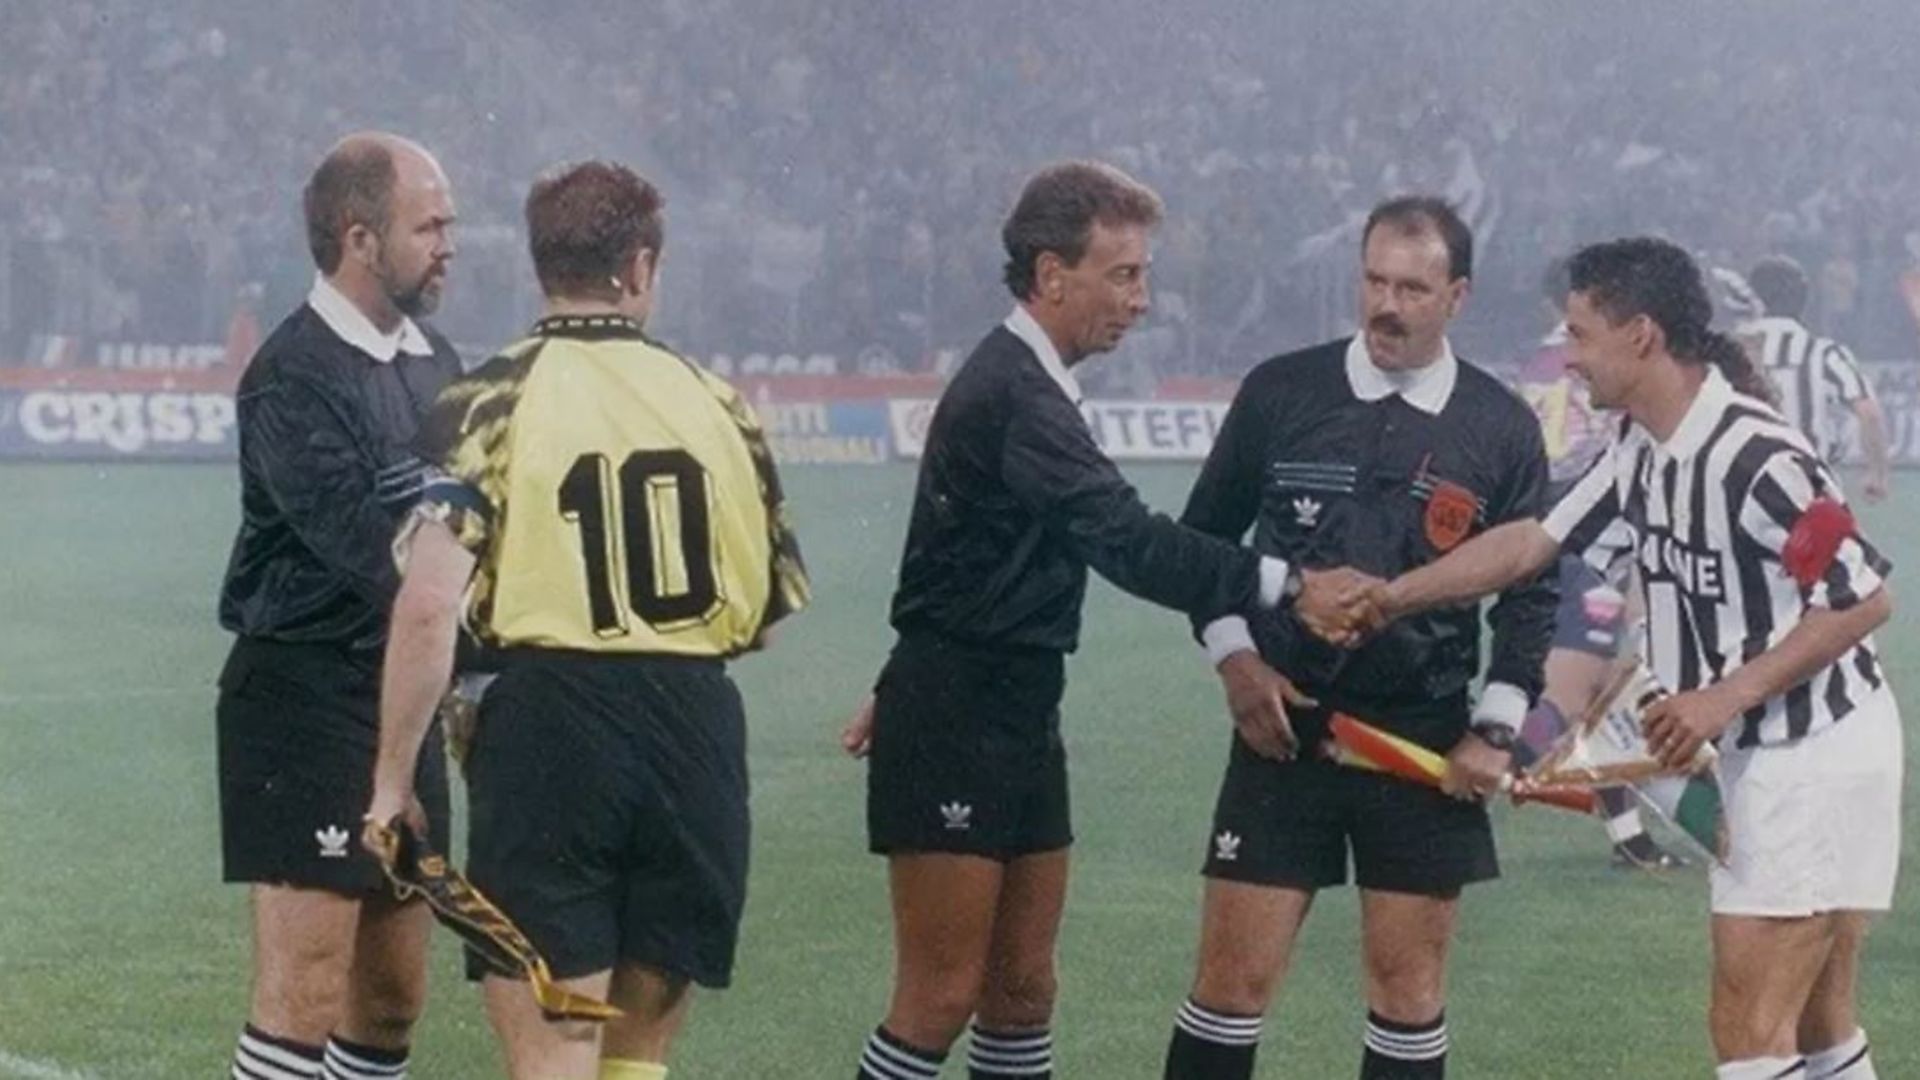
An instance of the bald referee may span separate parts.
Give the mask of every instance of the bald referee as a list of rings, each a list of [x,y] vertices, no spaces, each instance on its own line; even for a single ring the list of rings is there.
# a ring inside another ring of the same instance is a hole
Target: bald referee
[[[728,985],[745,895],[749,839],[744,710],[724,662],[762,644],[770,627],[805,604],[809,589],[769,451],[751,411],[731,387],[646,336],[663,236],[661,195],[624,166],[588,161],[542,176],[525,201],[528,233],[547,312],[529,335],[451,387],[428,416],[420,446],[437,471],[398,546],[408,563],[394,613],[381,700],[380,752],[368,820],[385,823],[409,809],[424,736],[449,673],[460,617],[504,658],[503,672],[487,693],[466,764],[471,811],[469,878],[525,932],[563,987],[614,1003],[625,1015],[600,1027],[544,1020],[527,983],[485,971],[486,1006],[515,1080],[659,1080],[695,985]]]
[[[398,580],[389,551],[394,531],[420,494],[426,468],[411,446],[421,414],[461,367],[452,346],[421,319],[436,308],[454,249],[451,230],[455,214],[448,180],[433,156],[411,141],[382,133],[345,138],[320,162],[304,193],[307,235],[318,274],[305,304],[284,320],[252,359],[237,391],[242,516],[220,597],[220,622],[237,636],[221,677],[217,713],[223,877],[250,885],[254,953],[249,1018],[230,1069],[237,1080],[394,1078],[406,1075],[411,1027],[424,1004],[429,916],[424,905],[396,903],[382,888],[380,870],[352,841],[374,757],[380,651]],[[448,790],[437,750],[422,759],[416,786],[436,838],[446,837]]]
[[[1149,510],[1097,446],[1082,415],[1074,366],[1113,348],[1148,307],[1149,238],[1163,211],[1155,193],[1109,165],[1076,161],[1043,169],[1028,182],[1002,231],[1013,312],[983,339],[944,392],[928,434],[891,616],[899,637],[869,704],[844,736],[850,752],[871,750],[868,789],[869,847],[888,859],[897,956],[891,1004],[861,1054],[858,1076],[880,1080],[923,1080],[937,1074],[950,1046],[972,1019],[968,1064],[974,1078],[1050,1076],[1055,943],[1065,895],[1071,835],[1065,757],[1059,722],[1064,656],[1076,647],[1088,566],[1125,590],[1163,605],[1211,618],[1278,600],[1287,576],[1284,564],[1186,529]],[[1253,735],[1279,754],[1284,731]]]

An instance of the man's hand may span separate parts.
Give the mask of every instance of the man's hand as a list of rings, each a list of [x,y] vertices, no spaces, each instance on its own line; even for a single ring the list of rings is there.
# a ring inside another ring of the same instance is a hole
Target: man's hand
[[[1649,751],[1667,770],[1679,771],[1690,767],[1701,746],[1717,738],[1743,710],[1740,702],[1722,686],[1717,685],[1694,691],[1678,693],[1657,701],[1646,710],[1643,720]]]
[[[362,846],[377,858],[384,858],[388,853],[381,831],[398,817],[424,837],[428,831],[427,817],[423,806],[410,785],[384,785],[377,783],[367,811],[363,817]]]
[[[1348,567],[1341,567],[1323,571],[1305,570],[1301,572],[1302,590],[1292,603],[1293,613],[1309,631],[1332,644],[1352,648],[1386,623],[1377,601],[1382,580]]]
[[[840,738],[842,748],[850,757],[863,758],[870,753],[874,706],[873,694],[867,694],[843,729]]]
[[[1447,756],[1447,770],[1441,785],[1443,793],[1463,800],[1480,801],[1499,791],[1511,765],[1511,752],[1496,749],[1470,731],[1452,749]]]
[[[1217,666],[1225,689],[1230,713],[1241,738],[1258,754],[1276,761],[1290,761],[1298,749],[1298,742],[1287,715],[1286,706],[1312,707],[1318,703],[1300,692],[1292,683],[1269,666],[1254,651],[1242,650],[1226,658]]]

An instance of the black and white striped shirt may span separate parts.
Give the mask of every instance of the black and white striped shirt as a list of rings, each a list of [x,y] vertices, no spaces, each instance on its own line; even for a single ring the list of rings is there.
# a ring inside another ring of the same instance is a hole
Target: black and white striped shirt
[[[1890,565],[1862,536],[1846,540],[1825,576],[1805,591],[1782,569],[1780,553],[1792,526],[1816,496],[1843,497],[1828,468],[1801,433],[1764,402],[1735,393],[1718,371],[1711,368],[1690,409],[1664,444],[1637,424],[1623,423],[1620,434],[1573,489],[1550,511],[1542,524],[1564,549],[1598,566],[1630,549],[1640,570],[1647,611],[1647,661],[1661,684],[1675,690],[1693,690],[1718,681],[1785,638],[1808,608],[1844,610],[1877,592]],[[1739,747],[1780,744],[1835,723],[1884,683],[1884,677],[1870,636],[1812,678],[1753,709],[1727,733]]]
[[[1831,339],[1815,335],[1795,318],[1765,317],[1746,323],[1740,330],[1762,370],[1773,382],[1780,400],[1779,411],[1803,432],[1827,461],[1833,461],[1842,447],[1848,419],[1844,410],[1837,413],[1831,408],[1836,404],[1847,406],[1871,395],[1871,389],[1850,350]]]

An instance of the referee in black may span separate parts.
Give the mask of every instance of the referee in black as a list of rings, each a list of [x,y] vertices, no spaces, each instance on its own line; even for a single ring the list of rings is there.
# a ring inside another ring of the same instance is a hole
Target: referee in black
[[[943,394],[929,431],[890,620],[900,636],[871,699],[844,737],[851,752],[871,751],[867,813],[871,850],[888,857],[896,946],[896,976],[887,1019],[865,1044],[858,1076],[894,1080],[931,1078],[970,1019],[969,1067],[972,1077],[1046,1077],[1052,1072],[1050,1021],[1055,994],[1054,947],[1065,895],[1071,839],[1065,759],[1059,724],[1064,655],[1076,647],[1088,566],[1143,599],[1210,618],[1277,601],[1286,581],[1286,567],[1227,541],[1205,537],[1150,511],[1095,443],[1080,410],[1074,365],[1113,348],[1148,307],[1149,236],[1163,212],[1154,192],[1109,165],[1076,161],[1043,169],[1028,182],[1002,232],[1014,311],[981,341]]]
[[[370,789],[378,732],[379,667],[387,617],[399,583],[391,548],[398,526],[422,490],[426,469],[410,448],[419,419],[461,367],[448,341],[415,319],[435,310],[452,256],[454,208],[446,175],[424,148],[394,135],[361,133],[338,143],[316,169],[303,194],[307,232],[318,275],[306,302],[283,321],[256,353],[238,388],[242,515],[220,599],[220,620],[237,638],[220,678],[217,721],[224,880],[250,884],[255,948],[249,1017],[230,1070],[236,1079],[404,1077],[411,1028],[424,1003],[429,915],[423,905],[398,903],[382,890],[379,867],[355,841]],[[423,756],[418,786],[437,850],[447,850],[447,783],[438,742]]]
[[[1245,737],[1234,740],[1209,839],[1198,972],[1190,998],[1178,1010],[1164,1075],[1182,1080],[1249,1078],[1266,1010],[1316,890],[1346,883],[1349,854],[1361,893],[1367,1021],[1361,1075],[1365,1080],[1442,1076],[1447,1043],[1443,1012],[1445,958],[1461,887],[1498,874],[1488,814],[1473,793],[1488,791],[1508,765],[1510,745],[1539,687],[1556,604],[1551,579],[1537,575],[1509,590],[1491,610],[1492,654],[1485,693],[1471,706],[1468,686],[1479,670],[1480,617],[1477,605],[1456,606],[1400,622],[1352,652],[1319,640],[1313,629],[1335,621],[1348,575],[1327,570],[1280,612],[1249,624],[1234,617],[1205,624],[1202,635],[1236,714],[1267,709],[1277,697],[1308,702],[1285,717],[1303,749],[1295,761],[1269,760]],[[1542,510],[1548,471],[1538,419],[1504,383],[1455,357],[1445,331],[1466,300],[1472,271],[1472,237],[1453,209],[1439,199],[1408,196],[1375,207],[1363,231],[1361,335],[1273,358],[1245,377],[1181,521],[1222,538],[1238,539],[1252,526],[1255,548],[1303,569],[1347,567],[1384,578],[1434,559],[1492,524],[1533,518]],[[1449,756],[1448,794],[1331,763],[1320,754],[1333,711],[1348,713]]]

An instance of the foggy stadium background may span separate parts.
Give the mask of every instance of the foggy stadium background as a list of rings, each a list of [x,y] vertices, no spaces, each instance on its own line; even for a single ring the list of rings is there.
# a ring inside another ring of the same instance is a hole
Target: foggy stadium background
[[[0,631],[0,1074],[52,1080],[212,1075],[243,1018],[245,971],[243,894],[217,883],[211,684],[226,644],[212,611],[236,509],[230,391],[249,346],[303,299],[312,279],[298,192],[323,151],[345,132],[381,127],[418,139],[444,162],[462,218],[439,325],[474,363],[523,331],[539,309],[518,215],[531,177],[557,161],[601,156],[634,165],[669,201],[657,337],[743,381],[778,438],[821,600],[774,654],[740,665],[756,742],[756,867],[739,988],[696,1005],[680,1077],[826,1076],[846,1073],[886,991],[884,884],[860,834],[858,768],[836,758],[831,736],[885,652],[884,606],[910,493],[915,404],[1007,309],[997,229],[1026,174],[1063,157],[1107,159],[1157,188],[1169,210],[1154,247],[1153,308],[1119,351],[1082,369],[1111,448],[1172,462],[1127,465],[1157,508],[1178,508],[1221,396],[1258,360],[1353,329],[1359,220],[1381,197],[1418,189],[1455,199],[1478,233],[1473,296],[1452,337],[1463,358],[1499,367],[1520,360],[1548,327],[1538,285],[1547,262],[1591,240],[1658,232],[1718,267],[1789,253],[1813,279],[1808,322],[1866,360],[1887,411],[1896,464],[1920,464],[1920,17],[1910,1],[1605,3],[1054,0],[549,0],[545,2],[0,0]],[[1173,619],[1097,588],[1067,710],[1082,840],[1063,947],[1063,1075],[1147,1076],[1190,968],[1198,848],[1226,737],[1218,689]],[[1501,825],[1508,880],[1471,898],[1454,986],[1459,1075],[1665,1077],[1703,1073],[1704,884],[1608,878],[1597,828],[1533,815]],[[1346,1075],[1356,1054],[1351,901],[1329,899],[1278,1011],[1269,1075]],[[1909,888],[1870,951],[1866,998],[1887,1075],[1920,1074],[1920,1043],[1903,1029],[1920,1005],[1920,935]],[[444,941],[415,1076],[486,1075],[493,1045]],[[1896,564],[1912,565],[1920,493],[1909,470],[1869,521]],[[1920,671],[1920,618],[1908,598],[1884,646],[1912,716]],[[1173,729],[1205,731],[1191,746],[1160,741]],[[1596,985],[1633,987],[1617,1002],[1590,995]]]

